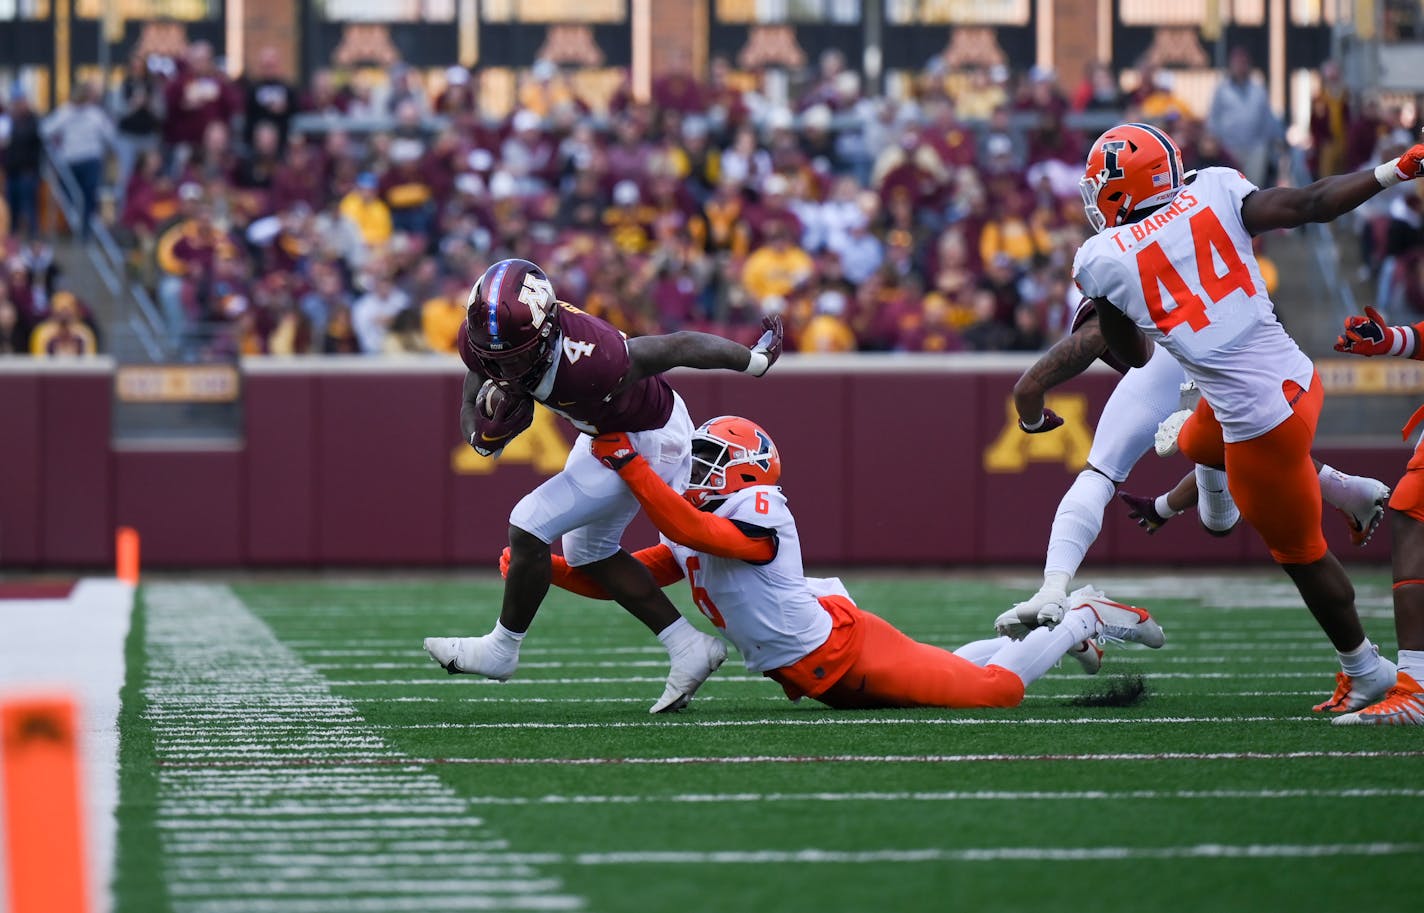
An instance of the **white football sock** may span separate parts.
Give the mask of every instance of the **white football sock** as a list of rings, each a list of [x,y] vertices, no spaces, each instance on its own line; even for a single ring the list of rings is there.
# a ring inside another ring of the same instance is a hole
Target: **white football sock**
[[[1012,641],[1006,636],[969,642],[952,652],[978,666],[984,666],[998,651]]]
[[[1088,550],[1100,532],[1105,508],[1113,499],[1115,484],[1102,474],[1086,468],[1078,476],[1059,504],[1052,526],[1045,565],[1045,578],[1054,573],[1064,574],[1069,581],[1077,572]]]
[[[1367,494],[1360,485],[1371,481],[1359,477],[1346,474],[1322,462],[1318,475],[1323,499],[1332,506],[1346,510]]]
[[[1408,650],[1400,649],[1398,653],[1398,670],[1409,674],[1417,682],[1424,683],[1424,650]]]
[[[1377,668],[1380,662],[1380,658],[1377,650],[1367,636],[1360,646],[1351,651],[1345,652],[1337,651],[1342,671],[1353,677],[1361,677],[1369,674]]]
[[[1098,628],[1097,617],[1090,608],[1080,607],[1065,614],[1063,620],[1054,628],[1039,627],[1033,630],[1021,640],[1000,639],[1007,642],[985,663],[1004,667],[1019,676],[1026,687],[1039,679],[1062,658],[1067,651],[1086,639],[1096,635]]]
[[[686,618],[680,616],[677,620],[665,628],[656,635],[666,648],[670,656],[675,656],[684,651],[695,644],[700,634],[695,627],[690,624]]]
[[[1169,519],[1177,515],[1182,512],[1172,509],[1168,501],[1170,492],[1158,496],[1154,501],[1154,510],[1164,519]]]
[[[493,629],[485,638],[485,645],[492,657],[517,662],[520,646],[527,632],[514,632],[504,627],[498,620]]]
[[[1199,518],[1203,525],[1215,532],[1222,532],[1230,529],[1240,520],[1240,513],[1228,489],[1226,473],[1222,470],[1196,464],[1195,470],[1198,492],[1198,502],[1197,506]]]

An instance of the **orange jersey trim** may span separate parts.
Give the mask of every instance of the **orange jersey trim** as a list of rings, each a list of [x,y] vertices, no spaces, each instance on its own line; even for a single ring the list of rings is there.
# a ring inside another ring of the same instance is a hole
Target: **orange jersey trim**
[[[772,538],[751,538],[729,519],[698,510],[667,485],[641,456],[636,456],[618,472],[627,484],[659,531],[674,541],[694,550],[719,557],[758,562],[770,562],[776,555],[776,540]]]

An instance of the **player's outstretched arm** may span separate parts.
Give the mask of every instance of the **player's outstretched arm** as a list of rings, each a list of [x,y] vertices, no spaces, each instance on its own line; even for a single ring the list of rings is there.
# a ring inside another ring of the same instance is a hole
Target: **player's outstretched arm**
[[[1154,344],[1134,323],[1106,298],[1095,298],[1094,302],[1103,339],[1109,351],[1122,362],[1133,368],[1143,367],[1152,356]]]
[[[748,373],[758,377],[764,375],[780,356],[783,345],[784,330],[779,315],[763,318],[764,332],[756,344],[750,348],[716,335],[691,331],[685,331],[662,335],[638,337],[627,340],[631,365],[626,384],[679,367],[699,369],[721,369]]]
[[[1030,433],[1040,433],[1060,426],[1064,420],[1043,406],[1046,392],[1082,373],[1108,350],[1098,320],[1094,315],[1043,354],[1016,382],[1013,393],[1021,430]]]
[[[1327,222],[1353,210],[1383,190],[1403,181],[1418,178],[1424,165],[1424,144],[1417,144],[1397,159],[1377,166],[1374,170],[1328,177],[1301,188],[1273,188],[1257,191],[1246,197],[1241,206],[1241,216],[1244,227],[1253,235],[1274,229],[1297,227],[1309,223]]]
[[[1344,331],[1337,339],[1334,346],[1336,351],[1370,357],[1382,355],[1424,360],[1424,346],[1421,342],[1421,336],[1424,332],[1424,322],[1408,325],[1392,326],[1387,324],[1384,317],[1374,307],[1366,306],[1364,316],[1353,316],[1346,319]]]
[[[756,562],[767,562],[775,557],[778,545],[775,531],[758,528],[747,528],[729,519],[698,510],[666,484],[635,449],[625,433],[610,433],[595,437],[592,444],[593,454],[623,479],[657,529],[671,540],[694,550],[721,557]]]
[[[562,555],[551,555],[552,584],[565,590],[591,599],[610,600],[614,598],[603,586],[582,570],[569,565]],[[665,587],[682,579],[684,575],[671,550],[666,545],[660,544],[633,553],[632,557],[647,568],[659,587]],[[510,548],[506,547],[500,557],[499,568],[503,577],[507,577],[511,556]]]

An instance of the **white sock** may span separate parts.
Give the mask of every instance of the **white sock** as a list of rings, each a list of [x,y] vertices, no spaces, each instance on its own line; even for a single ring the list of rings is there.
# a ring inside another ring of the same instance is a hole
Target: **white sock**
[[[1360,646],[1351,651],[1345,652],[1337,651],[1342,671],[1354,678],[1367,675],[1376,669],[1380,661],[1377,649],[1367,637]]]
[[[1045,578],[1054,573],[1062,573],[1069,581],[1076,574],[1088,550],[1100,532],[1105,508],[1112,500],[1115,488],[1114,483],[1102,474],[1089,468],[1081,472],[1060,502],[1052,525],[1045,565]]]
[[[1068,650],[1097,633],[1098,621],[1091,609],[1084,607],[1069,611],[1055,628],[1040,627],[1033,630],[1022,640],[1001,639],[1007,642],[985,663],[1001,666],[1018,675],[1026,687],[1039,679],[1062,658]]]
[[[969,642],[952,652],[978,666],[984,666],[998,651],[1012,641],[1006,636]]]
[[[1182,512],[1171,508],[1168,502],[1169,492],[1158,496],[1154,501],[1154,509],[1158,515],[1165,519],[1168,519],[1177,515]]]
[[[1345,474],[1323,462],[1318,473],[1322,497],[1325,501],[1335,507],[1343,507],[1348,502],[1353,500],[1352,495],[1351,483],[1356,477]]]
[[[517,660],[521,643],[527,632],[514,632],[504,627],[498,620],[490,633],[486,638],[486,645],[495,657]]]
[[[700,634],[695,627],[690,624],[685,617],[680,616],[676,621],[669,625],[657,634],[657,638],[664,644],[670,656],[675,656],[687,649],[696,642]]]
[[[1424,650],[1408,650],[1400,649],[1398,653],[1398,666],[1399,670],[1408,674],[1417,682],[1424,683]]]
[[[1240,513],[1228,489],[1226,471],[1197,464],[1195,470],[1198,492],[1198,514],[1201,521],[1210,531],[1221,532],[1231,529],[1239,520]]]

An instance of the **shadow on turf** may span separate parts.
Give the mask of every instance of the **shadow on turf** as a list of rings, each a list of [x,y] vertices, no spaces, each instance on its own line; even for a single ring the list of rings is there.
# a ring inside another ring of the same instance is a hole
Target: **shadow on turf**
[[[1148,691],[1144,677],[1140,674],[1125,674],[1115,676],[1108,680],[1078,696],[1069,700],[1068,705],[1076,707],[1128,707],[1136,705],[1146,699]]]

